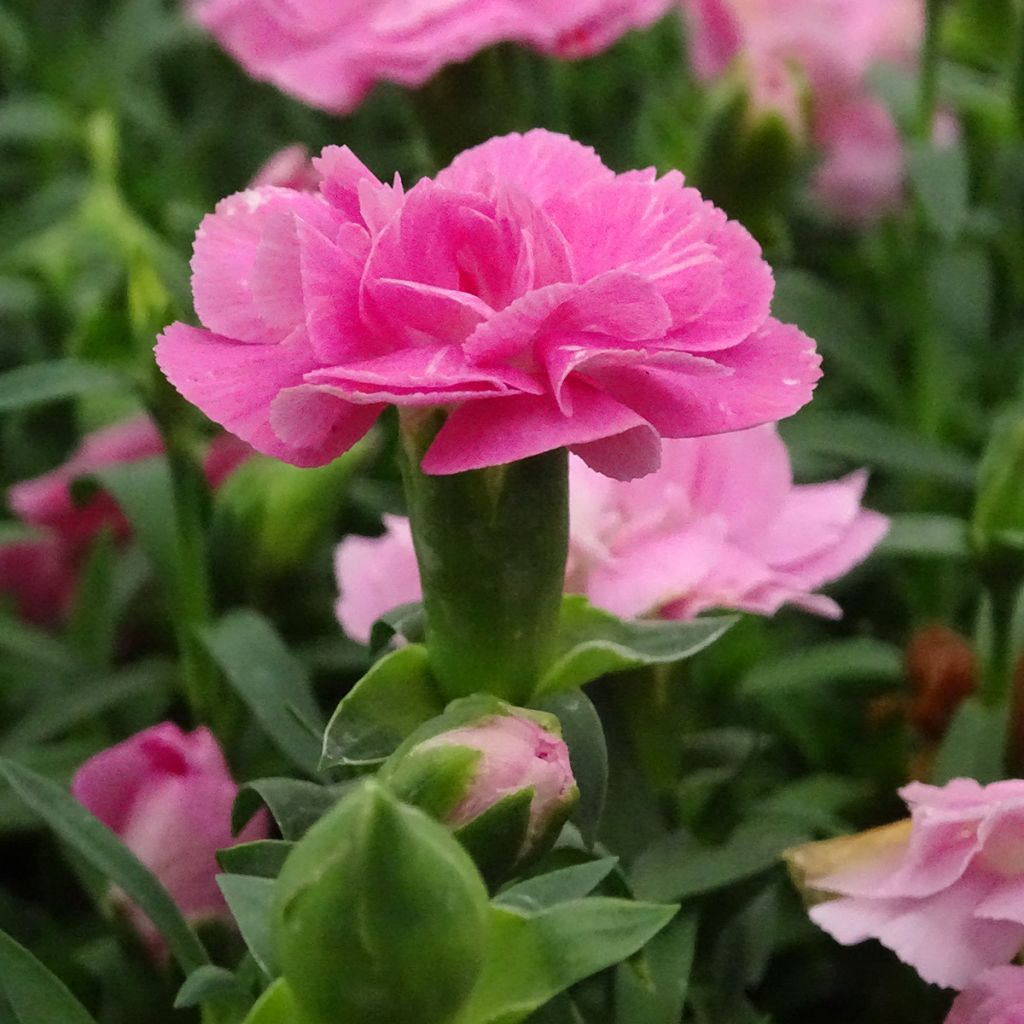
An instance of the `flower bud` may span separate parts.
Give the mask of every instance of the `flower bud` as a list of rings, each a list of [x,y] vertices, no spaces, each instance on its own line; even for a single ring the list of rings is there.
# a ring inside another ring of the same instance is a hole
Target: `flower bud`
[[[368,780],[334,807],[300,841],[289,856],[277,881],[274,935],[282,971],[307,1024],[438,1024],[449,1022],[467,998],[483,965],[488,905],[486,889],[470,858],[445,829],[417,809],[401,804],[374,780]]]
[[[558,721],[553,715],[511,707],[497,700],[476,697],[454,702],[445,714],[424,726],[401,747],[386,766],[383,777],[397,794],[448,824],[473,855],[485,877],[494,884],[529,861],[543,854],[553,843],[579,795]]]

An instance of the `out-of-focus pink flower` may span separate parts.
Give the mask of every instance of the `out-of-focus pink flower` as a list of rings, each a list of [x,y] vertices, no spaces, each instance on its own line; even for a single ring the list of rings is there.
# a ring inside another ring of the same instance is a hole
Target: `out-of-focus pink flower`
[[[886,517],[860,507],[867,475],[859,471],[837,481],[794,486],[787,449],[773,426],[767,425],[745,432],[666,443],[660,471],[627,487],[602,478],[577,464],[570,475],[571,539],[567,589],[585,593],[594,604],[626,617],[690,618],[709,608],[722,607],[770,615],[787,603],[829,618],[842,614],[833,600],[815,592],[826,583],[838,579],[866,557],[889,528]]]
[[[417,756],[439,748],[460,747],[479,752],[480,756],[467,789],[445,815],[446,823],[457,829],[473,821],[512,794],[531,788],[530,819],[525,838],[527,844],[535,837],[547,831],[552,819],[564,816],[578,795],[567,746],[560,736],[522,714],[491,715],[481,721],[444,732],[413,747],[405,756],[403,763],[407,770]]]
[[[120,837],[125,846],[156,876],[189,921],[231,917],[216,882],[216,850],[265,837],[268,833],[268,820],[262,811],[234,838],[231,831],[231,810],[238,790],[214,736],[204,727],[185,734],[175,724],[165,722],[147,729],[89,759],[79,769],[72,782],[72,793],[88,810]],[[154,952],[163,948],[153,925],[137,907],[131,906],[131,919]]]
[[[1024,945],[1024,780],[1008,780],[984,786],[971,779],[955,779],[942,788],[914,782],[900,791],[912,814],[908,840],[828,875],[806,881],[813,890],[838,896],[812,907],[809,914],[816,923],[844,945],[875,938],[916,969],[924,980],[945,987],[964,988],[986,969],[1010,963]]]
[[[377,539],[351,535],[338,545],[335,555],[335,575],[338,582],[340,595],[336,604],[336,616],[349,636],[363,643],[369,642],[372,624],[385,613],[403,604],[420,600],[422,593],[414,546],[408,519],[387,514],[384,518],[385,533]]]
[[[79,565],[93,541],[104,528],[123,541],[131,529],[111,494],[98,487],[94,493],[76,497],[73,484],[105,469],[161,455],[164,449],[158,430],[147,416],[139,416],[87,434],[78,449],[64,464],[41,476],[15,484],[8,491],[7,498],[12,511],[24,523],[37,528],[39,537],[0,546],[0,592],[12,595],[21,614],[32,622],[45,623],[60,618],[72,595]],[[213,438],[204,458],[204,470],[211,487],[219,487],[235,468],[252,454],[252,449],[234,435],[223,434]]]
[[[715,606],[771,615],[787,603],[829,618],[842,614],[835,602],[815,591],[843,575],[868,555],[889,528],[887,518],[860,505],[867,477],[862,471],[822,484],[794,485],[787,450],[772,425],[732,434],[666,442],[662,468],[641,480],[623,484],[596,473],[577,460],[570,462],[570,549],[565,590],[585,594],[594,604],[625,617],[689,618]],[[342,597],[337,606],[339,622],[351,637],[366,642],[371,624],[387,610],[420,597],[415,558],[407,520],[389,516],[382,538],[348,538],[339,545],[335,568]]]
[[[1024,967],[1012,966],[1002,966],[986,971],[973,980],[970,984],[955,1000],[945,1024],[1024,1024]]]
[[[498,41],[517,42],[563,58],[587,57],[608,47],[627,31],[649,25],[673,5],[673,0],[472,0],[192,0],[193,14],[252,77],[264,80],[310,104],[342,114],[356,108],[378,81],[390,81],[409,87],[420,86],[445,65],[463,61]]]
[[[808,89],[813,99],[811,137],[824,150],[825,162],[815,181],[815,193],[839,218],[853,222],[868,220],[891,208],[902,196],[904,153],[898,130],[887,109],[869,94],[866,76],[873,65],[883,62],[911,68],[916,61],[924,27],[923,0],[682,0],[691,30],[694,69],[703,80],[719,77],[735,64],[747,78],[754,108],[781,111],[797,133],[803,135],[803,108],[782,84],[788,79],[792,91]]]
[[[181,393],[221,424],[266,454],[300,465],[322,465],[353,445],[389,403],[408,408],[445,407],[448,417],[423,460],[424,472],[445,474],[502,464],[567,445],[599,471],[626,480],[657,468],[661,438],[726,432],[789,416],[808,400],[821,371],[813,343],[797,329],[769,317],[773,278],[754,239],[671,172],[658,180],[653,170],[616,175],[589,149],[561,135],[540,130],[496,139],[464,153],[433,180],[424,179],[408,192],[381,184],[347,149],[327,148],[316,163],[324,177],[319,196],[270,187],[230,196],[199,226],[192,263],[194,304],[204,329],[174,323],[158,339],[157,362]]]
[[[296,144],[282,149],[272,155],[259,169],[253,177],[248,187],[253,188],[272,186],[308,191],[314,191],[319,187],[321,176],[314,166],[309,153],[305,146]]]
[[[37,536],[0,544],[0,598],[12,601],[14,613],[26,621],[37,624],[45,624],[60,618],[67,608],[74,591],[75,575],[64,546],[58,538],[48,533],[42,532]]]

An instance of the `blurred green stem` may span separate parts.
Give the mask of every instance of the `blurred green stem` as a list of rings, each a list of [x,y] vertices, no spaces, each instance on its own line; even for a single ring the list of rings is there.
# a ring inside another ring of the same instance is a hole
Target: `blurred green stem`
[[[1014,123],[1017,135],[1024,139],[1024,5],[1017,4],[1016,42],[1012,72],[1012,96]]]
[[[552,659],[560,611],[568,546],[568,452],[560,449],[508,464],[444,476],[426,475],[420,468],[421,460],[444,420],[440,413],[402,410],[402,472],[427,614],[427,644],[434,673],[448,698],[486,691],[517,704],[525,702]]]
[[[940,40],[941,18],[945,0],[926,0],[926,20],[924,37],[922,47],[919,89],[917,133],[919,138],[928,140],[931,136],[936,111],[938,90],[938,76],[940,60]]]

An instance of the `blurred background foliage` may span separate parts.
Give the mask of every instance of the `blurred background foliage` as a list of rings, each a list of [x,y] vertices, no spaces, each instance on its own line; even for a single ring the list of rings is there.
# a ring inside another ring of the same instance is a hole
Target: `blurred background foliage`
[[[1020,714],[1010,696],[957,706],[988,658],[1018,655],[1024,635],[1014,585],[1008,600],[995,578],[1020,582],[1006,554],[980,559],[970,541],[980,462],[998,415],[1020,416],[1024,331],[1024,92],[1019,7],[1010,0],[948,0],[933,95],[923,98],[916,76],[888,71],[876,81],[909,140],[909,200],[901,211],[856,231],[830,222],[807,198],[811,160],[770,119],[754,126],[737,83],[698,87],[675,16],[586,62],[560,63],[505,46],[444,72],[417,94],[384,85],[350,118],[323,115],[249,78],[170,2],[159,0],[4,0],[0,15],[0,488],[50,469],[67,458],[83,432],[147,406],[172,427],[185,457],[195,452],[210,427],[159,384],[150,352],[155,333],[174,318],[192,319],[187,261],[198,220],[283,145],[347,143],[384,179],[399,170],[408,183],[492,134],[542,125],[592,143],[613,168],[681,168],[690,181],[756,231],[777,273],[776,313],[818,339],[827,374],[812,405],[783,427],[800,479],[818,481],[864,465],[872,471],[868,503],[894,518],[882,549],[834,590],[846,616],[834,624],[786,610],[770,621],[747,617],[720,643],[673,673],[627,675],[594,694],[609,734],[611,766],[604,839],[625,858],[629,882],[639,896],[682,901],[700,917],[688,1012],[701,1024],[770,1021],[939,1021],[947,1002],[875,945],[841,950],[810,926],[777,861],[785,846],[889,820],[901,812],[893,790],[910,776],[999,773],[998,723]],[[0,751],[61,782],[89,754],[162,717],[189,718],[178,694],[175,625],[185,614],[199,628],[242,605],[271,620],[286,645],[259,653],[313,685],[329,708],[368,664],[368,652],[343,636],[333,617],[332,547],[346,532],[377,533],[382,513],[402,510],[387,428],[333,467],[308,473],[256,459],[214,498],[205,494],[199,533],[211,588],[188,608],[174,493],[186,476],[172,468],[125,475],[116,493],[136,532],[127,548],[101,536],[88,558],[66,627],[54,632],[0,617]],[[91,911],[103,890],[90,868],[64,856],[10,792],[0,788],[0,926],[27,944],[108,1023],[185,1019],[170,1009],[176,982]],[[281,774],[286,764],[240,696],[226,689],[223,725],[241,778]],[[923,105],[954,112],[961,138],[940,150],[920,130]],[[616,978],[601,975],[574,993],[575,1013],[598,1020]],[[575,1020],[561,1003],[536,1020]],[[11,516],[0,522],[0,538],[23,530]],[[63,359],[64,376],[31,371]],[[959,634],[923,634],[935,622]],[[660,1019],[632,1014],[620,1024]]]

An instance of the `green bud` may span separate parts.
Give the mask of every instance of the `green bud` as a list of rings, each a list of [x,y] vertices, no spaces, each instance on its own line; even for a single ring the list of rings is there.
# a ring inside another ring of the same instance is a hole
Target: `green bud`
[[[469,856],[444,828],[417,809],[402,804],[374,780],[367,780],[316,823],[290,854],[277,883],[275,938],[283,975],[310,1024],[441,1024],[448,1023],[466,1000],[483,966],[488,902],[485,887]]]
[[[452,702],[444,714],[420,727],[396,752],[383,768],[380,779],[402,798],[449,825],[471,854],[488,882],[495,885],[550,849],[579,796],[557,717],[546,713],[513,707],[493,697],[477,696]]]

